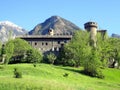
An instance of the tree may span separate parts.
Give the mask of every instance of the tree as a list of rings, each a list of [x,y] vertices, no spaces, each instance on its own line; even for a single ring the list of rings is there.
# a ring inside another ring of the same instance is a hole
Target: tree
[[[62,59],[60,60],[62,60],[64,65],[68,65],[77,67],[79,66],[83,66],[84,68],[85,75],[86,74],[91,76],[103,78],[104,77],[101,70],[101,55],[99,55],[100,53],[99,48],[97,48],[93,46],[90,45],[89,32],[83,31],[79,31],[75,32],[75,33],[71,41],[67,44],[65,46],[63,50]]]
[[[11,60],[11,64],[13,61],[14,63],[17,62],[15,63],[20,62],[24,62],[25,58],[25,55],[27,51],[28,50],[32,48],[31,45],[27,44],[29,43],[24,40],[17,38],[13,40],[14,48],[14,52]]]
[[[89,57],[87,57],[84,61],[83,65],[84,69],[84,73],[91,76],[95,77],[104,78],[104,75],[102,74],[101,67],[102,64],[101,64],[99,52],[95,49],[93,48],[91,48],[91,54],[90,52]]]
[[[29,63],[34,63],[32,64],[40,63],[42,59],[42,53],[41,55],[40,51],[37,51],[39,50],[32,48],[34,49],[29,49],[26,54],[26,62]]]
[[[9,63],[13,63],[22,62],[23,58],[24,58],[27,51],[28,50],[31,48],[32,48],[27,42],[21,39],[17,39],[19,38],[13,40],[9,40],[6,44],[5,42],[4,48],[3,46],[1,52],[2,50],[1,54],[2,52],[2,56],[4,56],[5,62],[4,63],[8,64]]]
[[[118,69],[120,66],[120,39],[118,38],[109,38],[109,42],[111,49],[110,53],[110,57],[108,58],[112,59],[111,58],[115,60],[113,63],[112,67],[116,66],[114,65],[117,61],[118,65]],[[114,64],[114,62],[115,62],[115,63]]]
[[[102,66],[103,68],[108,67],[108,62],[110,55],[110,53],[112,49],[110,44],[109,43],[109,38],[106,33],[103,37],[99,32],[97,35],[97,47],[96,48],[98,53],[99,51],[100,60],[102,64]]]
[[[54,62],[56,59],[56,55],[53,53],[49,53],[47,56],[48,61],[50,64],[54,64]]]
[[[1,61],[0,63],[2,64],[5,63],[6,54],[5,45],[3,43],[1,50],[1,59],[0,57]]]
[[[89,33],[85,31],[76,31],[71,41],[67,44],[65,46],[63,50],[60,55],[61,57],[62,55],[60,62],[61,60],[64,65],[68,65],[78,67],[81,65],[82,65],[82,63],[84,59],[84,57],[87,55],[88,51],[87,53],[87,48],[90,48],[88,47],[89,45],[88,46],[89,40]]]
[[[5,46],[5,49],[6,53],[5,51],[6,56],[5,59],[5,63],[8,64],[10,59],[13,55],[14,51],[14,47],[13,40],[12,40],[8,42],[7,42]]]

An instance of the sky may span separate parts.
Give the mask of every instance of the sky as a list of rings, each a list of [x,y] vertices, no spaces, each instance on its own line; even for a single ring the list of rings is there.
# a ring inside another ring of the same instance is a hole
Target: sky
[[[0,0],[0,21],[10,21],[20,26],[29,31],[33,29],[36,25],[43,22],[48,18],[55,15],[59,16],[68,20],[72,22],[81,28],[84,29],[84,23],[88,22],[89,21],[93,21],[98,23],[98,29],[103,29],[107,30],[108,34],[110,35],[113,33],[120,34],[120,30],[119,32],[120,26],[119,28],[120,24],[120,0]]]

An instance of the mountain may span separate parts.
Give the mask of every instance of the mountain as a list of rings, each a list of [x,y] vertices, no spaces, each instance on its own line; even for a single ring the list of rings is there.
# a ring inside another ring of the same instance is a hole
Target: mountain
[[[20,27],[17,25],[9,21],[3,21],[1,22],[0,23],[0,40],[1,42],[5,42],[9,39],[7,38],[15,38],[15,36],[20,35],[26,34],[28,32],[26,30],[21,27]]]
[[[112,37],[119,38],[120,38],[120,35],[116,34],[112,34]]]
[[[44,35],[48,34],[49,29],[53,28],[52,29],[54,30],[54,34],[58,34],[56,35],[60,34],[58,35],[65,34],[71,34],[76,30],[80,30],[80,28],[71,22],[65,19],[58,16],[53,16],[49,18],[42,23],[39,24],[34,27],[35,28],[28,33],[31,35]]]

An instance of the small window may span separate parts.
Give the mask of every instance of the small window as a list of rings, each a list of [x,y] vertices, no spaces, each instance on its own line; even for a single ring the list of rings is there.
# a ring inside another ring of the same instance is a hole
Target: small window
[[[64,44],[61,44],[61,47],[64,47]]]
[[[55,46],[54,51],[57,51],[57,48]]]
[[[41,44],[44,45],[44,43]]]
[[[58,41],[58,44],[60,44],[60,41]]]
[[[35,45],[37,45],[37,42],[35,42]]]
[[[60,51],[63,49],[60,47],[59,50]]]
[[[48,43],[45,44],[48,45]]]

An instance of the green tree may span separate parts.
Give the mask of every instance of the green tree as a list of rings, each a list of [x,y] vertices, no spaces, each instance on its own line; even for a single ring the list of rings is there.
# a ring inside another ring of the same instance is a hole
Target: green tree
[[[102,72],[101,69],[101,57],[99,48],[95,48],[97,47],[90,46],[89,32],[83,31],[78,31],[77,33],[76,31],[72,39],[69,43],[65,45],[63,52],[62,57],[63,64],[77,67],[81,65],[82,66],[84,67],[84,72],[89,75],[91,76],[103,78]]]
[[[5,45],[3,43],[1,50],[1,59],[0,57],[1,61],[0,63],[2,64],[5,63],[6,54]]]
[[[85,59],[84,58],[84,62],[83,65],[85,74],[95,77],[104,78],[104,77],[101,70],[101,65],[100,56],[98,51],[94,49],[91,49],[89,56]]]
[[[8,64],[10,59],[13,55],[14,51],[14,47],[13,40],[12,40],[8,42],[7,42],[5,46],[5,52],[6,50],[5,55],[6,53],[5,63]]]
[[[55,54],[53,53],[49,53],[47,56],[48,61],[50,64],[54,64],[54,62],[56,59],[57,58]]]
[[[114,58],[115,60],[116,63],[117,61],[118,65],[118,69],[120,66],[120,39],[118,38],[109,38],[109,42],[111,49],[110,53],[110,57],[108,58]],[[115,64],[114,62],[113,64]],[[113,66],[114,68],[114,65]]]
[[[82,63],[84,59],[84,58],[87,54],[87,48],[90,48],[88,47],[89,43],[88,45],[89,41],[89,33],[85,31],[79,31],[75,32],[75,33],[71,41],[67,44],[65,46],[63,50],[60,55],[61,57],[62,55],[61,60],[64,65],[68,65],[78,67],[81,65],[82,65]]]
[[[32,64],[40,63],[42,60],[42,54],[39,52],[41,51],[37,51],[39,50],[32,48],[34,49],[29,49],[26,54],[26,62],[29,63],[34,63]]]
[[[25,55],[27,51],[28,50],[32,48],[31,45],[27,44],[29,43],[24,40],[17,38],[13,40],[14,47],[14,51],[13,56],[11,61],[16,62],[16,63],[19,62],[24,62],[25,58]]]
[[[9,40],[4,46],[4,48],[2,48],[2,57],[4,55],[5,56],[4,60],[5,58],[5,63],[8,64],[9,63],[13,63],[22,62],[23,58],[24,58],[27,51],[28,50],[32,48],[27,42],[21,39],[17,39],[19,38],[13,40]]]
[[[104,36],[99,33],[97,35],[97,47],[96,48],[98,53],[99,51],[100,60],[102,64],[102,66],[103,68],[108,67],[108,62],[110,55],[110,53],[112,49],[110,44],[109,43],[109,38],[107,34],[104,35]]]

